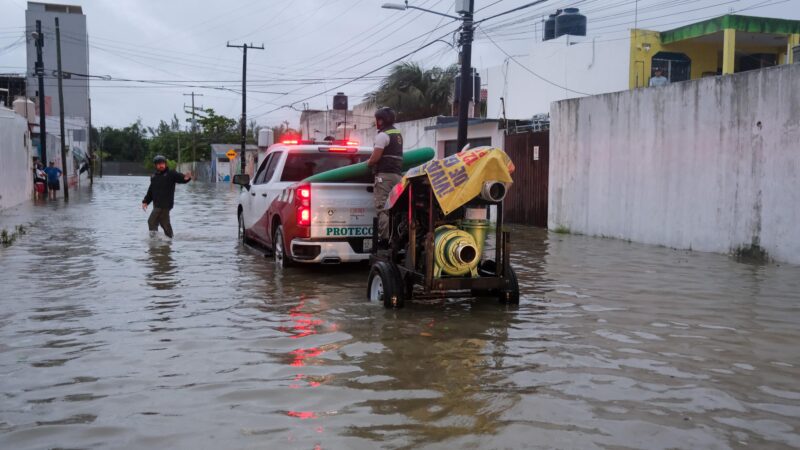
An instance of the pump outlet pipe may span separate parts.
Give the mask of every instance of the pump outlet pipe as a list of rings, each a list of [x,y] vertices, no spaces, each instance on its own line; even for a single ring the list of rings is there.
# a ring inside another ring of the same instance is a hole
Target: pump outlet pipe
[[[463,276],[469,274],[473,277],[478,277],[477,268],[480,258],[477,244],[471,234],[452,225],[444,225],[437,228],[435,232],[434,249],[434,277],[439,278],[444,274],[454,276]]]

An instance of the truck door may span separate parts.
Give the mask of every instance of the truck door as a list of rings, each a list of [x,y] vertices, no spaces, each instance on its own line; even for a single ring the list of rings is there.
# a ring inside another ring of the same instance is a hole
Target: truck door
[[[268,219],[266,212],[271,202],[274,197],[271,192],[270,181],[273,177],[278,163],[281,158],[282,152],[274,152],[268,156],[264,163],[264,169],[259,172],[253,185],[250,190],[250,216],[253,221],[252,231],[256,238],[263,242],[269,242],[271,238],[267,235],[269,226]]]

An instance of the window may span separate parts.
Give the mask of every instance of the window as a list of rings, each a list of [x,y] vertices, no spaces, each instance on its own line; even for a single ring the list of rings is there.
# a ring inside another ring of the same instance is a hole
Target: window
[[[490,136],[483,138],[478,138],[468,139],[467,142],[470,146],[471,149],[476,147],[483,146],[490,146],[492,145]],[[460,149],[457,148],[458,140],[449,140],[445,142],[445,147],[444,149],[445,155],[451,155],[457,153]]]
[[[265,171],[266,174],[264,179],[264,183],[268,182],[272,179],[278,163],[280,161],[282,154],[281,152],[273,153],[272,157]]]
[[[299,181],[316,174],[365,161],[370,157],[366,154],[335,154],[324,152],[319,153],[301,153],[289,154],[285,164],[281,181],[290,182]]]
[[[650,77],[654,76],[655,70],[659,69],[663,71],[664,76],[671,82],[677,82],[689,80],[691,77],[691,61],[684,53],[666,52],[658,52],[652,57],[651,72]]]
[[[267,170],[266,169],[269,164],[273,159],[274,153],[269,155],[265,161],[261,165],[256,175],[252,184],[254,185],[259,184],[263,184],[264,182]]]

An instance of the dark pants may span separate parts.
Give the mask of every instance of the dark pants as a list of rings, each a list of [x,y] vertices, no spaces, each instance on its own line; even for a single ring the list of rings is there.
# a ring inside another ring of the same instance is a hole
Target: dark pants
[[[156,208],[154,207],[149,217],[148,221],[149,231],[157,231],[159,224],[164,231],[165,235],[171,238],[173,237],[173,232],[170,221],[170,210],[168,209]]]

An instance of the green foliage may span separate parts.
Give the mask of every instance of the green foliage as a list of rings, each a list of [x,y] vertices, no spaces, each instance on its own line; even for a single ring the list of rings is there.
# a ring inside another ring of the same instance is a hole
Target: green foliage
[[[382,82],[378,90],[367,94],[366,99],[370,105],[379,107],[386,106],[393,108],[396,112],[398,121],[405,121],[440,115],[451,115],[451,104],[450,100],[455,78],[459,68],[455,65],[443,69],[437,66],[425,71],[418,63],[406,62],[393,67],[390,73]]]
[[[140,119],[127,127],[120,129],[109,127],[105,127],[101,128],[97,135],[100,146],[104,159],[112,161],[143,161],[148,153],[148,142],[146,134],[147,132]]]
[[[213,109],[205,109],[206,117],[198,117],[197,121],[202,130],[203,135],[207,143],[232,143],[241,141],[241,137],[237,121],[228,117],[217,115]]]
[[[571,234],[571,230],[567,227],[563,225],[558,225],[553,231],[558,234]]]

